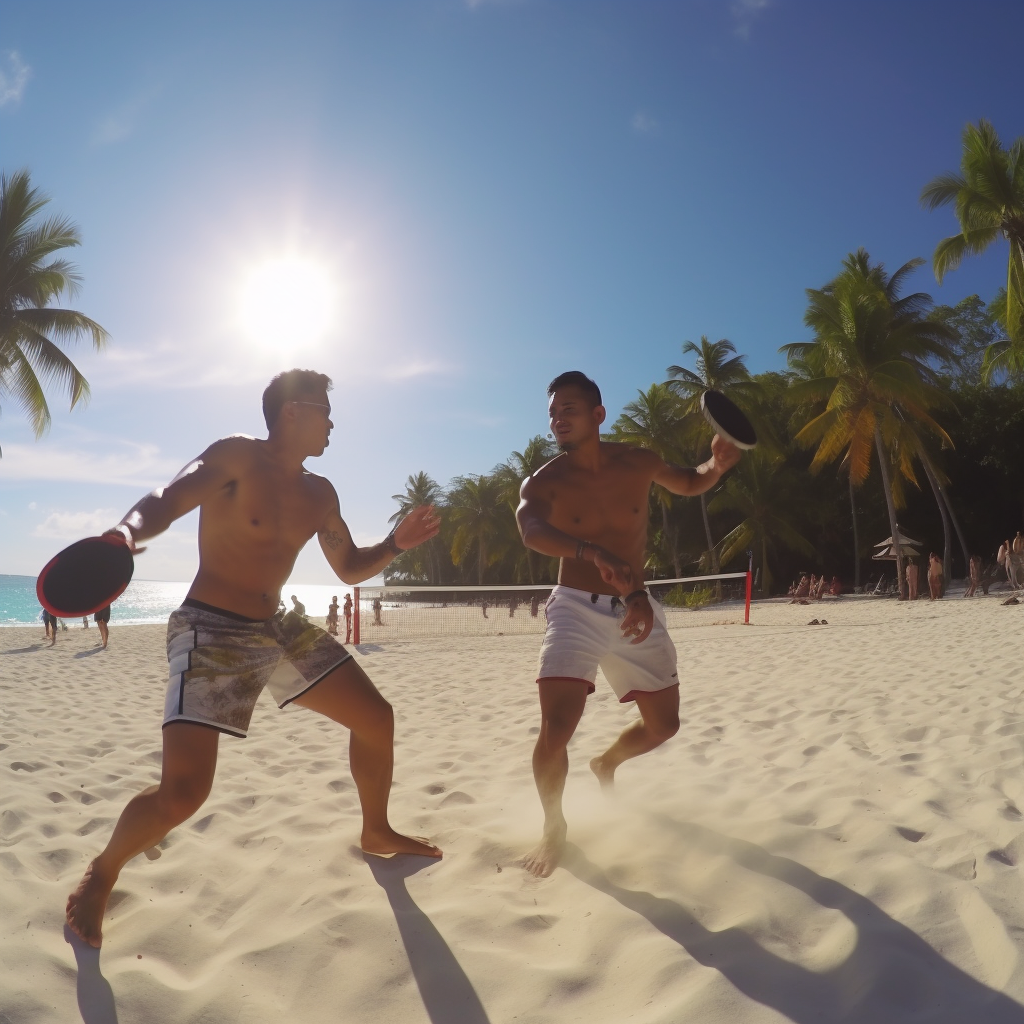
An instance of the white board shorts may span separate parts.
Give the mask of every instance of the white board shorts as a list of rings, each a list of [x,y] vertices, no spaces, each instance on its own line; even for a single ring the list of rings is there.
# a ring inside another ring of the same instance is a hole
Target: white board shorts
[[[553,590],[545,607],[547,626],[540,653],[537,682],[546,679],[574,680],[587,684],[589,693],[594,693],[597,670],[599,666],[621,703],[634,701],[638,692],[654,692],[678,685],[676,650],[667,632],[663,610],[657,602],[651,600],[655,621],[651,634],[641,644],[634,644],[621,633],[621,624],[625,611],[620,602],[613,605],[611,596],[598,594],[596,602],[589,592],[558,585]]]

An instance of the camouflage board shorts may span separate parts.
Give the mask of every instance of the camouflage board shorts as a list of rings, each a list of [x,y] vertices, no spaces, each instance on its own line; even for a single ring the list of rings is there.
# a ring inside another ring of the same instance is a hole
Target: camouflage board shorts
[[[244,739],[255,704],[265,686],[281,708],[303,695],[352,655],[330,635],[291,611],[279,613],[267,620],[253,620],[188,598],[168,619],[167,644],[170,678],[166,696],[164,726],[177,720],[205,725]]]

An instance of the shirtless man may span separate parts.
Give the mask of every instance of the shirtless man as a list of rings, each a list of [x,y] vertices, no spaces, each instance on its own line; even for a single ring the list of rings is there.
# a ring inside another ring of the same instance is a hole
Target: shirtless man
[[[909,559],[905,569],[905,575],[908,587],[908,600],[912,601],[917,600],[919,584],[919,569],[913,559]]]
[[[547,628],[540,656],[538,684],[542,721],[533,759],[534,774],[545,817],[542,841],[522,862],[527,870],[540,878],[551,874],[562,856],[568,831],[561,804],[568,768],[567,745],[580,719],[600,665],[621,703],[635,701],[642,718],[628,727],[606,752],[589,763],[602,787],[610,788],[619,764],[653,749],[678,732],[679,693],[675,650],[665,628],[663,611],[651,602],[643,587],[649,491],[654,482],[679,495],[697,495],[710,489],[740,457],[740,451],[717,435],[712,442],[712,459],[693,470],[667,464],[652,451],[600,440],[600,428],[606,416],[597,384],[576,370],[557,377],[548,387],[550,426],[561,453],[524,482],[516,518],[525,544],[534,551],[561,558],[558,582],[546,604]]]
[[[440,523],[431,507],[415,508],[382,543],[366,548],[357,548],[341,515],[334,486],[305,468],[303,460],[323,454],[332,428],[328,376],[311,371],[293,370],[276,376],[262,395],[269,436],[263,441],[237,434],[214,443],[165,486],[139,500],[117,527],[134,551],[197,506],[201,508],[199,532],[200,567],[183,605],[171,615],[168,626],[169,683],[165,706],[161,781],[134,797],[125,808],[104,851],[90,864],[66,907],[68,925],[81,939],[98,948],[105,905],[122,867],[196,812],[209,794],[214,776],[220,732],[244,738],[259,693],[267,685],[279,706],[295,702],[350,729],[350,765],[364,816],[360,843],[364,852],[385,856],[401,853],[440,857],[442,852],[427,841],[398,834],[388,823],[387,806],[393,768],[393,711],[346,649],[320,629],[279,606],[281,590],[303,545],[315,534],[331,567],[345,583],[356,584],[379,573],[397,554],[436,535]]]

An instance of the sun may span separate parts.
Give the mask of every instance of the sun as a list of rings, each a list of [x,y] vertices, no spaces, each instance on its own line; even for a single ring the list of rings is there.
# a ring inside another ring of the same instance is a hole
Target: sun
[[[295,256],[288,256],[268,260],[252,268],[244,278],[238,299],[238,322],[243,333],[251,340],[267,346],[295,349],[318,345],[336,325],[338,310],[338,291],[336,283],[327,267],[313,259]]]

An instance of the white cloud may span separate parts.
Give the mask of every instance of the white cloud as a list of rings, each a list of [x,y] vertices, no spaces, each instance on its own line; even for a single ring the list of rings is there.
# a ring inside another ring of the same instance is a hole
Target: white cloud
[[[635,132],[642,134],[650,134],[656,132],[659,127],[659,122],[651,115],[643,111],[637,111],[633,116],[631,120],[631,125]]]
[[[27,506],[29,510],[34,510],[37,508],[37,504],[35,501],[31,501]]]
[[[16,51],[6,51],[0,59],[0,107],[20,101],[24,93],[28,81],[31,76],[31,68],[24,62]]]
[[[181,467],[160,454],[160,450],[157,445],[98,438],[94,450],[84,450],[16,444],[5,445],[0,466],[0,473],[5,481],[43,480],[84,482],[98,484],[111,484],[151,488],[168,482]]]
[[[91,141],[93,145],[99,146],[106,145],[121,141],[129,136],[135,129],[139,116],[151,99],[151,95],[141,95],[123,103],[105,115],[99,122],[94,130]]]
[[[734,0],[730,7],[735,24],[736,34],[745,39],[749,38],[753,23],[758,16],[771,5],[772,0]]]
[[[91,512],[53,512],[32,530],[32,536],[36,537],[62,540],[66,539],[73,540],[102,533],[116,523],[120,517],[114,509],[97,509]]]

